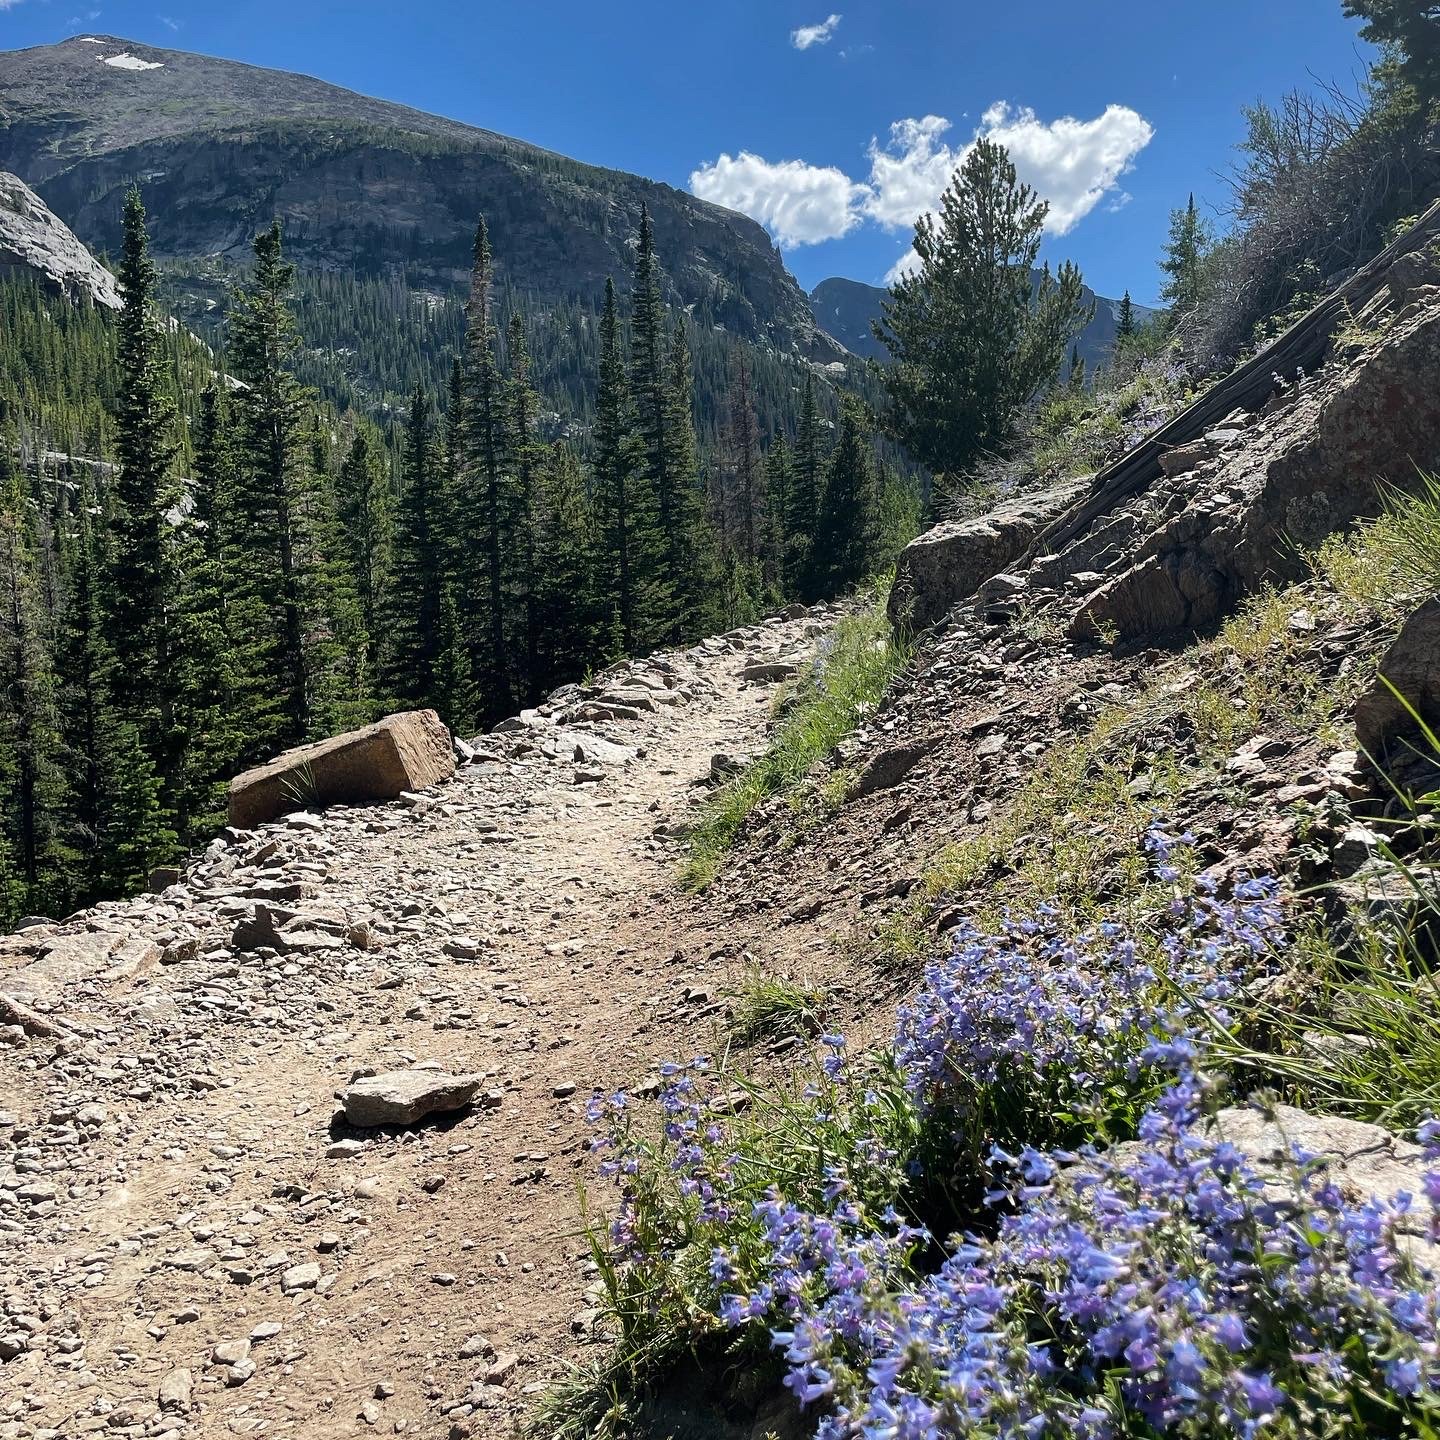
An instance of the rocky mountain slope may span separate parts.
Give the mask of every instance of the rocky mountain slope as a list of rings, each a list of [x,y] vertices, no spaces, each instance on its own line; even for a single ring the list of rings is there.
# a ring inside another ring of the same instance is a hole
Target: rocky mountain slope
[[[808,302],[760,224],[662,184],[568,159],[513,139],[344,90],[308,77],[97,35],[0,55],[0,167],[23,177],[98,252],[118,247],[123,189],[135,177],[144,179],[155,253],[163,257],[245,256],[254,232],[278,214],[293,256],[306,265],[369,272],[402,271],[418,283],[449,289],[465,283],[476,214],[488,217],[499,279],[538,300],[599,296],[607,275],[627,276],[642,203],[650,208],[673,304],[702,304],[718,325],[786,352],[832,362],[840,351],[814,324]]]
[[[882,303],[888,298],[888,290],[848,279],[836,277],[823,281],[809,294],[817,325],[854,354],[863,358],[885,360],[889,352],[873,336],[871,325],[882,317]],[[1084,299],[1095,304],[1095,315],[1075,341],[1088,367],[1107,363],[1117,335],[1116,311],[1119,301],[1099,297],[1086,286]],[[1157,313],[1138,304],[1134,309],[1137,323],[1142,323]]]
[[[98,263],[72,232],[21,179],[0,171],[0,272],[22,273],[36,277],[48,290],[71,301],[83,298],[106,308],[119,309],[121,301],[114,275]]]

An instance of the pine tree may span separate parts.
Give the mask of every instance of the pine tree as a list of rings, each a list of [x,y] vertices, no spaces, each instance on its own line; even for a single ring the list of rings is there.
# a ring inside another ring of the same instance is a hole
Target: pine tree
[[[177,698],[177,727],[183,738],[174,786],[174,824],[179,837],[187,843],[201,840],[216,824],[222,811],[224,783],[235,771],[246,740],[237,723],[236,686],[232,666],[225,566],[225,508],[228,503],[229,469],[222,408],[218,389],[212,384],[203,391],[195,438],[195,460],[190,509],[175,533],[179,581],[175,630],[176,645],[174,690]]]
[[[558,444],[547,453],[541,479],[541,496],[536,528],[537,613],[542,642],[536,689],[545,692],[581,673],[605,643],[603,632],[606,615],[597,596],[596,518],[587,498],[584,476],[573,452]]]
[[[756,419],[748,365],[743,351],[737,351],[729,402],[728,429],[729,463],[733,476],[734,521],[730,526],[733,548],[747,565],[754,566],[760,557],[760,537],[765,525],[765,508],[758,425]]]
[[[468,568],[465,550],[467,506],[465,487],[467,429],[465,417],[465,386],[463,366],[458,356],[451,361],[447,390],[444,423],[444,467],[442,503],[442,521],[446,574],[457,591],[457,606],[464,600],[463,584]]]
[[[1210,228],[1199,215],[1192,193],[1185,209],[1172,212],[1169,237],[1159,266],[1168,278],[1160,293],[1172,308],[1172,315],[1179,316],[1195,310],[1204,298],[1203,262],[1211,242]]]
[[[772,440],[765,457],[765,480],[768,503],[768,525],[764,545],[766,587],[784,595],[785,589],[784,558],[788,550],[786,526],[790,510],[792,481],[790,452],[782,432]]]
[[[483,676],[484,707],[491,718],[503,717],[512,707],[513,692],[506,650],[505,558],[507,536],[504,485],[506,424],[503,383],[496,358],[491,310],[492,270],[487,228],[482,216],[476,230],[465,342],[465,383],[464,412],[467,432],[465,486],[472,499],[473,517],[468,532],[480,564],[470,580],[472,602],[483,619],[482,637],[474,649],[479,661],[477,672]]]
[[[839,432],[829,463],[816,537],[818,554],[824,560],[827,589],[833,594],[868,579],[878,560],[879,497],[865,415],[860,401],[847,395],[842,402]]]
[[[1068,344],[1094,312],[1085,302],[1080,272],[1067,261],[1054,279],[1044,276],[1037,290],[1031,280],[1048,208],[1018,177],[1005,148],[983,137],[974,144],[942,197],[937,218],[925,213],[915,227],[914,250],[920,264],[895,284],[875,333],[891,352],[892,362],[879,372],[890,403],[886,423],[890,433],[921,462],[950,477],[961,477],[984,455],[1003,452],[1014,440],[1016,421],[1026,403],[1059,374]]]
[[[1077,346],[1073,346],[1071,352],[1068,379],[1068,385],[1071,391],[1075,392],[1084,391],[1086,384],[1086,363]]]
[[[293,267],[284,261],[278,221],[253,242],[257,264],[249,289],[233,297],[230,318],[231,361],[244,387],[235,393],[234,406],[237,424],[235,503],[237,512],[236,543],[242,554],[235,568],[243,599],[253,603],[260,626],[242,658],[252,680],[272,675],[279,681],[277,735],[256,735],[254,747],[262,753],[276,742],[291,744],[307,735],[311,720],[306,651],[307,572],[312,538],[305,533],[306,497],[314,482],[307,465],[302,428],[308,412],[307,396],[290,369],[300,338],[288,301],[294,277]]]
[[[670,519],[667,533],[666,576],[674,595],[674,624],[667,638],[679,642],[706,633],[713,618],[714,541],[705,517],[703,490],[699,475],[693,412],[693,365],[684,316],[678,318],[671,339],[668,380],[665,391],[665,448],[664,469],[670,488]]]
[[[61,778],[55,761],[58,742],[54,674],[39,601],[41,579],[33,508],[18,468],[11,462],[7,436],[0,435],[0,752],[8,762],[0,776],[0,831],[16,861],[19,882],[12,894],[0,876],[0,908],[44,909],[54,897],[56,827]]]
[[[275,708],[259,707],[252,718],[255,754],[322,734],[363,718],[368,709],[363,664],[365,642],[354,585],[335,524],[333,496],[316,463],[325,463],[329,441],[314,434],[311,397],[292,372],[300,337],[289,303],[295,268],[284,260],[278,221],[254,240],[257,264],[249,287],[232,299],[230,326],[231,357],[236,375],[244,383],[233,398],[236,426],[234,493],[237,609],[244,612],[242,653],[235,657],[243,690],[252,694],[277,679],[280,693]]]
[[[441,472],[436,463],[432,431],[430,399],[422,388],[414,390],[405,429],[402,494],[399,503],[394,565],[393,608],[390,627],[393,668],[389,685],[395,696],[409,705],[433,706],[435,697],[435,669],[440,643],[440,611],[446,584],[444,537],[439,526]]]
[[[387,479],[382,469],[383,457],[370,429],[364,422],[357,424],[337,481],[337,506],[365,632],[369,638],[368,659],[372,673],[380,674],[387,667],[380,654],[389,602],[388,585],[391,564],[394,522]]]
[[[520,652],[524,657],[524,693],[532,704],[544,694],[535,687],[539,665],[539,625],[535,530],[542,448],[538,435],[538,397],[531,383],[530,362],[523,319],[517,311],[510,320],[507,338],[509,364],[508,401],[509,432],[506,445],[510,468],[512,511],[506,528],[513,534],[512,554],[520,622]]]
[[[455,735],[473,729],[476,706],[476,700],[469,662],[469,657],[454,587],[448,583],[443,589],[440,600],[429,703]]]
[[[644,653],[662,638],[668,609],[666,588],[660,574],[663,540],[634,427],[613,282],[608,279],[601,325],[601,349],[593,431],[596,510],[602,541],[602,563],[608,573],[607,587],[614,601],[619,643],[625,654]]]
[[[175,576],[170,517],[182,495],[173,474],[175,410],[169,393],[164,343],[152,311],[156,272],[148,252],[145,210],[137,187],[128,190],[124,208],[124,241],[118,281],[123,301],[118,327],[120,384],[116,417],[116,443],[119,465],[114,497],[112,567],[105,592],[116,665],[114,677],[116,697],[135,722],[142,742],[172,775],[178,763],[173,691]]]
[[[785,517],[786,547],[784,566],[784,591],[809,604],[820,595],[822,566],[816,550],[815,539],[824,480],[825,457],[822,450],[821,425],[812,375],[807,372]]]
[[[1126,289],[1119,304],[1116,317],[1117,337],[1121,343],[1135,335],[1136,326],[1133,303],[1128,289]]]

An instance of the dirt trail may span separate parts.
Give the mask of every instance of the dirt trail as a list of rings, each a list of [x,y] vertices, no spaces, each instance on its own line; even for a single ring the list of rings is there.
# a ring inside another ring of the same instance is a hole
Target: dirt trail
[[[69,982],[53,1010],[81,1033],[59,1042],[0,1031],[0,1440],[87,1435],[495,1435],[509,1433],[526,1405],[588,1337],[588,1266],[578,1233],[576,1182],[593,1180],[582,1110],[591,1089],[644,1078],[657,1062],[704,1042],[720,1016],[724,961],[674,949],[681,928],[671,912],[678,850],[666,829],[693,806],[713,755],[760,745],[781,665],[742,675],[757,662],[805,663],[833,616],[772,622],[642,665],[551,703],[526,727],[484,738],[482,757],[420,805],[336,810],[216,844],[164,895],[99,908],[60,931],[92,945],[107,930],[144,943]],[[485,1075],[483,1105],[410,1131],[358,1132],[336,1122],[335,1094],[357,1072],[419,1065]],[[303,913],[279,948],[243,938],[257,899]],[[18,979],[52,929],[0,942],[0,992]]]

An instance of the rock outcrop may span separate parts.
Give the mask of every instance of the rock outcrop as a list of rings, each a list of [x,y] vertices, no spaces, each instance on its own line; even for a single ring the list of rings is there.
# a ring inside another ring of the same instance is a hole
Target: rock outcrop
[[[1410,617],[1378,663],[1376,680],[1357,704],[1354,716],[1358,743],[1365,752],[1379,762],[1397,744],[1423,744],[1422,725],[1440,734],[1440,599],[1432,598],[1420,606]]]
[[[96,259],[29,186],[12,174],[0,172],[0,273],[16,271],[34,276],[46,289],[69,300],[86,300],[109,309],[120,309],[121,299],[115,278]]]
[[[237,776],[229,785],[229,824],[247,829],[311,804],[354,803],[397,798],[404,793],[423,790],[454,774],[455,763],[450,734],[433,710],[398,713],[356,731],[289,751],[272,761]]]
[[[1407,285],[1397,309],[1393,292],[1371,318],[1376,338],[1347,364],[1285,381],[1265,408],[1264,425],[1241,413],[1207,434],[1203,441],[1163,456],[1169,477],[1100,519],[1040,569],[1039,580],[1083,592],[1073,620],[1076,634],[1111,634],[1123,640],[1195,631],[1214,623],[1261,585],[1300,578],[1306,551],[1380,509],[1385,484],[1403,488],[1440,457],[1440,285]],[[1407,255],[1407,272],[1422,264],[1440,281],[1440,260]]]
[[[915,539],[902,553],[889,604],[891,623],[923,629],[941,620],[955,604],[975,594],[983,582],[998,573],[1023,552],[1045,524],[1061,513],[1085,489],[1084,481],[1073,481],[1008,499],[983,516],[964,520],[943,522]]]

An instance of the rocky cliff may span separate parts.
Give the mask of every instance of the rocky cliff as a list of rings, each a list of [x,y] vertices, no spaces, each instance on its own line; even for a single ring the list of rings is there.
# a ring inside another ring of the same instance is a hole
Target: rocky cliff
[[[293,258],[309,266],[403,273],[419,282],[446,289],[464,284],[476,216],[488,217],[499,279],[543,302],[558,297],[596,298],[607,275],[626,276],[642,204],[650,208],[671,302],[704,303],[718,325],[778,349],[828,361],[841,352],[814,324],[807,299],[758,223],[662,184],[578,162],[511,138],[350,92],[315,79],[104,36],[80,36],[53,46],[0,53],[0,166],[22,176],[97,251],[118,246],[124,186],[142,178],[158,257],[246,256],[254,232],[278,214]]]
[[[17,272],[34,277],[47,289],[70,300],[86,299],[105,308],[119,309],[121,301],[114,276],[97,261],[71,231],[27,185],[13,174],[0,173],[0,273]]]

